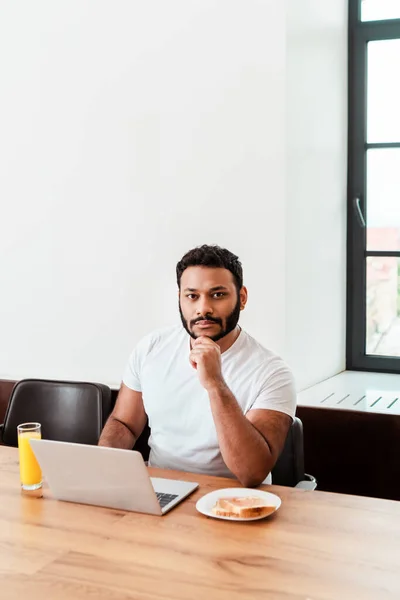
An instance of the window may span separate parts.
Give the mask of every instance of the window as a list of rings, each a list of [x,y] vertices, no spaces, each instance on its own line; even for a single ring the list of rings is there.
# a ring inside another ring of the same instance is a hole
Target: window
[[[361,5],[361,17],[362,21],[369,21],[391,19],[400,18],[400,4],[399,0],[362,0]]]
[[[394,372],[400,372],[400,74],[400,0],[349,0],[349,110],[348,261],[347,368]]]

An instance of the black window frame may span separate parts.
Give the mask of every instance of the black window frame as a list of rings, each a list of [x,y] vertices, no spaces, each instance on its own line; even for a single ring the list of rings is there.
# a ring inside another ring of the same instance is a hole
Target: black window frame
[[[400,39],[400,18],[396,19],[375,21],[361,21],[361,0],[349,0],[348,67],[348,198],[347,221],[347,299],[346,366],[347,370],[358,370],[382,372],[400,373],[400,357],[369,355],[365,353],[366,335],[366,262],[368,256],[400,257],[400,251],[367,251],[366,246],[366,229],[365,225],[366,205],[366,161],[367,149],[400,147],[400,143],[367,144],[367,46],[369,41]]]

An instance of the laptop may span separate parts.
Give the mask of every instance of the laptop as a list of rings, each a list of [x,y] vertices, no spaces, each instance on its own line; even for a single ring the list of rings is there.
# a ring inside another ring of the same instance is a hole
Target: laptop
[[[161,516],[165,514],[190,494],[198,487],[198,483],[150,477],[142,456],[139,452],[135,451],[31,438],[30,443],[47,482],[54,497],[59,500],[100,506]]]

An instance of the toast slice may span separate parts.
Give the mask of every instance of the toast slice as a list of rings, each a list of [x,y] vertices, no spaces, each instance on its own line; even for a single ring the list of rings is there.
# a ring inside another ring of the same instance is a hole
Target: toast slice
[[[212,510],[215,515],[233,518],[249,519],[256,517],[264,517],[274,512],[276,507],[267,503],[264,499],[257,496],[248,496],[244,497],[227,497],[218,499]]]

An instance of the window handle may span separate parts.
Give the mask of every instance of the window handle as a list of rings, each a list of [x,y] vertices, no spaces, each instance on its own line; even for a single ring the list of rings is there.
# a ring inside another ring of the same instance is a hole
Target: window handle
[[[360,203],[360,199],[361,198],[358,197],[354,198],[354,209],[360,225],[362,228],[366,228],[366,223],[361,208]]]

